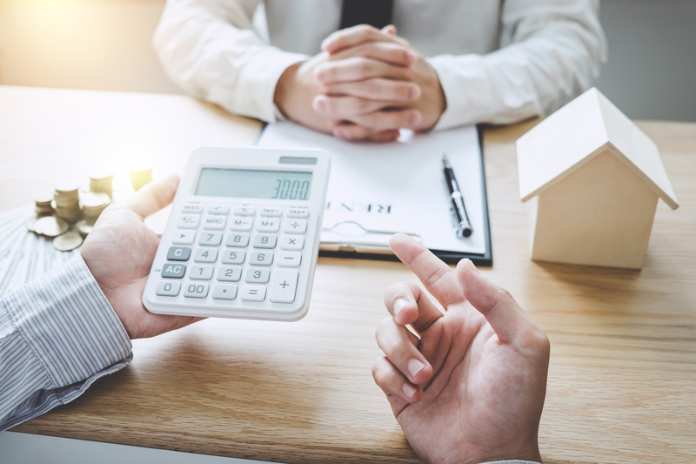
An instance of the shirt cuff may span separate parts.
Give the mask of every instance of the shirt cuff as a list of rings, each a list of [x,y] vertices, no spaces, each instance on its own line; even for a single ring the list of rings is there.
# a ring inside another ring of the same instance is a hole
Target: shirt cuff
[[[8,296],[8,310],[15,326],[44,366],[56,388],[67,386],[84,380],[105,369],[131,358],[132,348],[127,332],[79,253],[56,273],[17,290]]]
[[[250,62],[245,65],[239,77],[240,81],[239,89],[244,89],[244,92],[232,92],[233,97],[236,101],[230,106],[236,113],[257,118],[270,123],[282,119],[282,115],[276,106],[274,100],[275,92],[278,81],[285,70],[291,66],[307,59],[307,55],[286,52],[273,47],[262,47]]]

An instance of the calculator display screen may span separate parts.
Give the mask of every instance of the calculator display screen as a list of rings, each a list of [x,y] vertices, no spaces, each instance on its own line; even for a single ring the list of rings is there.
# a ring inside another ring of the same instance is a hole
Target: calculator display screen
[[[202,168],[194,195],[207,196],[288,200],[308,200],[310,193],[312,177],[312,172],[255,170],[218,168]]]

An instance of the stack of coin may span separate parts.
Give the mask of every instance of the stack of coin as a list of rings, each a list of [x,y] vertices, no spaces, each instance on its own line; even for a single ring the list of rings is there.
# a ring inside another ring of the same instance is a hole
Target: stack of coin
[[[152,168],[147,168],[145,169],[134,170],[129,172],[129,176],[133,190],[137,191],[141,188],[148,183],[152,181]]]
[[[111,197],[113,193],[113,175],[105,173],[101,173],[90,176],[90,191],[97,193],[103,193]]]
[[[52,215],[54,212],[52,205],[53,196],[49,194],[45,194],[35,198],[35,212],[37,217]]]
[[[85,192],[80,195],[80,200],[82,208],[83,219],[79,221],[76,225],[77,230],[84,236],[88,235],[91,232],[92,228],[101,214],[111,202],[111,198],[106,193],[101,193]]]
[[[55,188],[54,199],[53,206],[57,217],[66,221],[69,223],[76,223],[80,218],[81,214],[79,196],[79,187],[71,185],[63,185]]]

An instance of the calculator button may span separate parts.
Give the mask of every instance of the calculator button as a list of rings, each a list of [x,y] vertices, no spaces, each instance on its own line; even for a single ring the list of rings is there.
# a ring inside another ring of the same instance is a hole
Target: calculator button
[[[284,226],[284,232],[297,234],[298,233],[305,233],[307,229],[307,220],[303,219],[293,219],[288,219]]]
[[[216,277],[218,281],[231,282],[235,282],[241,279],[242,270],[241,266],[223,266],[218,268]]]
[[[300,252],[292,251],[282,251],[278,253],[277,262],[278,266],[285,267],[299,267],[301,263],[301,258],[302,256]]]
[[[195,230],[178,230],[174,233],[174,237],[172,243],[180,245],[188,245],[193,244],[195,237]]]
[[[259,248],[272,249],[276,247],[277,241],[277,236],[272,234],[257,234],[254,238],[254,247]]]
[[[206,246],[219,246],[222,241],[222,232],[216,232],[202,231],[199,237],[198,244]]]
[[[162,274],[161,274],[163,278],[173,278],[178,279],[182,278],[185,274],[187,266],[182,264],[174,263],[166,263],[163,267]]]
[[[213,266],[205,265],[193,265],[191,269],[189,276],[190,279],[195,280],[211,280],[213,275],[213,270],[214,272]]]
[[[296,294],[298,277],[299,274],[297,270],[291,269],[279,269],[275,271],[269,286],[269,298],[271,302],[284,303],[290,303],[294,302]]]
[[[218,253],[218,249],[214,248],[197,248],[195,254],[194,261],[201,263],[212,263],[216,262]]]
[[[185,204],[182,208],[182,213],[187,214],[201,214],[203,210],[202,206],[198,204]]]
[[[222,250],[222,256],[221,260],[223,264],[240,264],[244,263],[246,255],[246,251],[228,250]]]
[[[194,298],[206,298],[208,294],[209,290],[209,284],[200,282],[190,282],[185,285],[184,294],[185,297]]]
[[[251,283],[268,283],[270,276],[270,270],[265,268],[248,268],[246,275],[246,282]]]
[[[218,300],[233,300],[236,298],[238,289],[237,285],[227,284],[220,284],[213,287],[212,298]]]
[[[213,206],[209,206],[207,209],[208,214],[217,215],[227,215],[229,212],[229,207],[222,205],[215,205]]]
[[[272,252],[255,251],[250,254],[249,264],[253,265],[266,266],[270,266],[273,262],[273,258],[274,256]]]
[[[235,217],[231,219],[229,227],[231,230],[240,231],[246,231],[251,230],[253,223],[253,219],[249,217]]]
[[[261,216],[274,217],[279,217],[282,215],[282,211],[280,208],[276,208],[266,207],[267,208],[263,208],[259,211]]]
[[[178,226],[179,228],[190,229],[194,229],[199,227],[200,221],[200,215],[196,214],[182,214],[179,219]]]
[[[307,208],[288,208],[286,212],[286,216],[289,218],[306,218],[309,216],[309,212]]]
[[[156,293],[159,296],[168,296],[173,297],[178,295],[180,291],[181,287],[181,281],[164,281],[159,283]]]
[[[277,232],[280,227],[280,219],[276,218],[268,217],[263,217],[257,222],[256,230],[262,232]]]
[[[203,228],[209,230],[224,230],[227,221],[227,217],[223,215],[207,215],[204,219],[203,224]]]
[[[188,261],[191,255],[191,248],[185,247],[173,246],[169,248],[167,255],[167,260],[172,261]]]
[[[248,301],[264,301],[266,294],[266,287],[259,285],[243,285],[241,292],[241,299]]]
[[[242,233],[232,233],[227,236],[225,244],[229,247],[247,247],[249,243],[250,237],[249,233],[240,232]]]
[[[256,212],[255,208],[248,206],[242,206],[234,209],[234,214],[240,216],[255,216]]]
[[[299,235],[282,235],[280,241],[280,248],[284,250],[302,250],[304,246],[304,237]]]

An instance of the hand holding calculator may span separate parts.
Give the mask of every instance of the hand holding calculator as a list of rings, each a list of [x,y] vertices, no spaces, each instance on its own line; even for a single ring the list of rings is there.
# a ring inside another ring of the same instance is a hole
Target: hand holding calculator
[[[323,152],[311,150],[277,150],[253,148],[224,149],[220,148],[202,148],[192,154],[172,208],[172,212],[155,257],[143,297],[144,306],[152,313],[210,317],[225,317],[282,320],[296,320],[304,316],[308,309],[319,246],[319,239],[329,174],[329,156]]]

